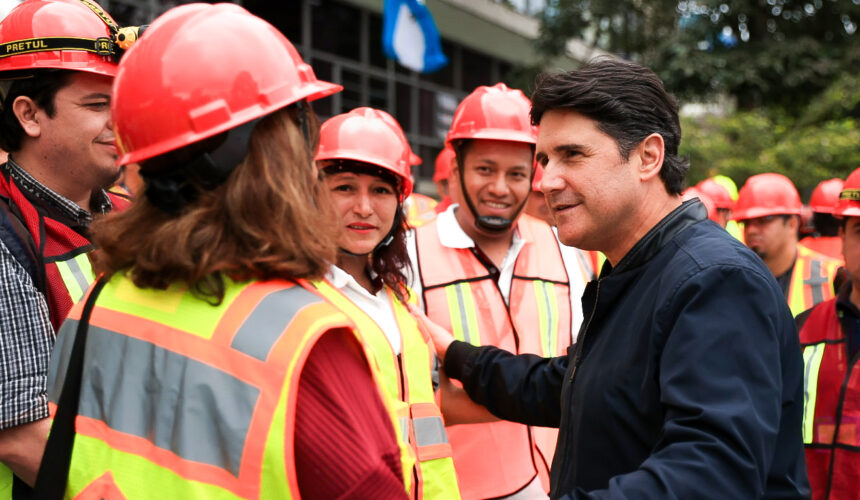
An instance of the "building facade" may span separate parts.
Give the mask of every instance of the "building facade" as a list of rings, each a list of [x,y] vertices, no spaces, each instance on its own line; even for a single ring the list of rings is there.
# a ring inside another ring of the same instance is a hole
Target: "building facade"
[[[539,59],[532,42],[537,36],[539,23],[533,16],[544,3],[538,0],[525,0],[508,4],[491,0],[427,0],[426,4],[433,14],[442,39],[442,49],[451,62],[440,70],[430,74],[416,73],[385,57],[382,48],[382,18],[383,0],[289,0],[285,2],[266,0],[235,0],[238,4],[272,23],[291,40],[319,78],[343,84],[345,91],[314,103],[314,108],[322,119],[362,106],[384,109],[396,117],[403,127],[415,152],[423,159],[423,164],[414,169],[417,190],[432,195],[435,191],[431,180],[435,156],[440,151],[455,108],[461,99],[479,85],[491,85],[502,80],[510,84],[519,67],[533,65]],[[123,25],[146,24],[168,8],[187,2],[164,0],[101,0],[101,5]],[[552,62],[553,69],[570,69],[587,57],[570,50],[571,54]]]

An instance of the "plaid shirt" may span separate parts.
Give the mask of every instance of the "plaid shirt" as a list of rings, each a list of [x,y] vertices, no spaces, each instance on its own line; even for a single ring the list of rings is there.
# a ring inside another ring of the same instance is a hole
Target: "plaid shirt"
[[[48,306],[45,297],[36,287],[27,271],[14,257],[4,242],[0,239],[0,431],[49,417],[46,388],[49,359],[56,336],[50,321]],[[91,220],[91,214],[73,202],[48,189],[10,159],[6,164],[0,165],[33,204],[37,205],[52,217],[65,222],[71,227],[87,227]],[[110,210],[110,202],[105,193],[101,191],[94,194],[93,206],[105,212]]]

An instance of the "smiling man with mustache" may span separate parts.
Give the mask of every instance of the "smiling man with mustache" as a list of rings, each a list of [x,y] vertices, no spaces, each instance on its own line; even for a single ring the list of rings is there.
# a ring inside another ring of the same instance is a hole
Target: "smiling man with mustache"
[[[776,281],[759,258],[708,218],[704,206],[696,199],[682,203],[681,195],[688,166],[678,153],[681,136],[677,103],[652,71],[630,62],[602,58],[571,72],[539,77],[532,97],[531,123],[540,126],[535,159],[546,169],[541,184],[564,244],[603,252],[608,259],[597,280],[588,283],[581,303],[585,316],[575,345],[563,356],[544,358],[456,341],[443,329],[427,323],[447,376],[460,380],[469,396],[500,418],[531,425],[560,427],[551,476],[551,498],[803,498],[810,495],[801,437],[803,364],[791,315]]]
[[[0,40],[3,44],[0,65],[0,148],[10,153],[7,160],[0,165],[0,499],[21,494],[34,481],[49,427],[46,387],[47,365],[57,330],[73,304],[82,297],[93,277],[87,254],[94,249],[86,233],[94,215],[105,213],[127,201],[114,198],[103,189],[114,183],[119,172],[110,112],[112,79],[116,73],[116,49],[111,38],[117,27],[95,3],[63,0],[27,0],[15,8],[0,23]],[[115,55],[92,51],[98,45]]]

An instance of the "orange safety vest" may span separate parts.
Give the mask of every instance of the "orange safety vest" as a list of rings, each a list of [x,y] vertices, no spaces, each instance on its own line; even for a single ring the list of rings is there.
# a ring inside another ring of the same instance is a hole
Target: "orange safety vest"
[[[493,345],[514,353],[532,353],[547,357],[562,355],[571,343],[571,317],[569,277],[563,261],[558,241],[549,224],[524,214],[517,219],[517,230],[524,243],[515,263],[508,305],[488,269],[470,248],[449,248],[441,245],[436,220],[416,230],[418,264],[425,310],[428,317],[453,333],[456,339],[476,345]],[[488,498],[509,495],[523,488],[539,475],[548,489],[548,472],[557,439],[557,430],[533,427],[505,421],[482,424],[459,425],[448,428],[462,497],[466,499]]]
[[[841,262],[797,244],[797,255],[789,286],[787,300],[791,312],[795,316],[823,301],[834,297],[833,282]]]
[[[857,367],[859,354],[848,360],[847,340],[841,327],[836,306],[836,298],[818,305],[812,310],[800,331],[800,338],[805,368],[804,373],[804,390],[803,437],[813,500],[843,500],[860,498],[860,371]]]
[[[821,236],[819,237],[806,237],[801,240],[799,244],[814,251],[821,253],[844,263],[844,259],[842,253],[842,239],[837,236]]]
[[[406,200],[404,204],[405,205],[407,221],[410,227],[416,228],[422,226],[435,219],[437,212],[434,210],[437,205],[437,201],[430,197],[419,193],[412,193]]]
[[[175,284],[165,290],[139,289],[125,277],[115,275],[98,296],[90,320],[67,497],[83,499],[146,499],[164,496],[187,499],[238,499],[299,498],[294,456],[295,407],[302,368],[314,344],[324,333],[337,329],[355,330],[352,322],[304,281],[229,282],[223,302],[214,306]],[[73,308],[62,328],[49,383],[52,401],[56,402],[83,305],[82,301]],[[368,360],[375,381],[379,375],[375,364]],[[397,423],[391,410],[392,431],[396,433]],[[365,347],[364,358],[373,359]],[[386,395],[380,397],[391,408]]]

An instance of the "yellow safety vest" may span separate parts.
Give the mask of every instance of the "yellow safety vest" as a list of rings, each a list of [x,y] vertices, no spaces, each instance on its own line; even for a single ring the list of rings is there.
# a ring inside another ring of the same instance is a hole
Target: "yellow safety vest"
[[[238,499],[299,498],[294,456],[295,404],[302,367],[316,341],[332,329],[353,329],[355,324],[304,282],[277,281],[238,283],[228,281],[224,301],[215,307],[176,284],[166,290],[140,289],[125,277],[115,275],[98,296],[90,321],[75,439],[66,496],[83,499],[152,499],[163,495],[186,499]],[[49,379],[50,400],[56,403],[83,305],[78,302],[61,329]],[[375,380],[380,376],[369,350],[363,350]],[[391,423],[396,435],[397,423],[386,394],[381,395],[392,416]]]
[[[401,355],[395,354],[385,334],[374,320],[339,290],[327,281],[312,282],[324,297],[339,308],[356,323],[375,358],[381,372],[381,387],[391,398],[405,403],[399,413],[405,417],[401,437],[413,449],[417,459],[414,472],[417,480],[413,492],[413,498],[428,500],[456,500],[460,497],[452,455],[440,410],[436,403],[431,378],[433,355],[414,318],[391,290],[386,287],[387,295],[395,316],[401,339]]]
[[[798,243],[797,248],[797,256],[790,282],[787,300],[793,316],[797,315],[821,302],[834,297],[833,282],[841,262],[837,260],[809,249]]]

